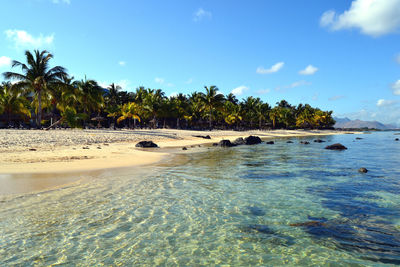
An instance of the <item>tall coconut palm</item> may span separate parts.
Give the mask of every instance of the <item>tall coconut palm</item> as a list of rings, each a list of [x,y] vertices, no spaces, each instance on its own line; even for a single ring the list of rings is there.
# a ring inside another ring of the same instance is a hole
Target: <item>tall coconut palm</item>
[[[34,93],[37,101],[36,116],[36,124],[38,128],[41,128],[42,112],[42,96],[49,88],[60,84],[63,77],[67,75],[65,67],[57,66],[50,69],[49,62],[53,57],[53,55],[45,50],[41,51],[35,49],[33,54],[29,51],[25,52],[27,64],[25,64],[15,60],[12,63],[12,67],[20,67],[22,72],[23,73],[9,72],[3,73],[4,77],[9,80],[11,79],[16,80],[15,87],[29,91]]]
[[[218,88],[213,85],[209,87],[205,86],[206,92],[203,99],[203,103],[205,107],[205,111],[208,112],[209,124],[209,128],[212,129],[212,122],[213,114],[216,110],[221,108],[223,105],[225,98],[223,94],[218,93]]]
[[[273,129],[275,129],[276,123],[276,121],[279,116],[279,108],[277,107],[275,107],[269,111],[269,116],[272,121],[273,125]]]
[[[79,102],[82,106],[83,111],[89,119],[92,112],[99,112],[104,103],[104,90],[98,85],[96,81],[92,80],[87,80],[85,76],[85,79],[80,81],[75,81],[74,84],[75,88],[77,89]],[[84,124],[87,122],[84,120]]]
[[[138,120],[140,123],[140,117],[138,116],[140,107],[134,102],[124,104],[121,108],[121,113],[122,115],[118,118],[117,123],[119,123],[124,120],[127,119],[128,119],[128,128],[131,128],[130,121],[131,119]]]
[[[14,87],[13,87],[11,83],[2,83],[0,86],[0,114],[6,113],[7,119],[7,125],[10,125],[11,118],[11,114],[15,114],[22,115],[29,117],[31,116],[29,109],[27,108],[28,102],[22,92]]]

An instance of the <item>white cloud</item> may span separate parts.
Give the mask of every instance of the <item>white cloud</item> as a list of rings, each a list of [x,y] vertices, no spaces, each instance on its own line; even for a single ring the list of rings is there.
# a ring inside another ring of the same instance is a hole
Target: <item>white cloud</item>
[[[320,25],[335,31],[344,29],[359,28],[364,34],[376,37],[391,33],[397,33],[400,27],[400,0],[354,0],[351,4],[350,8],[341,14],[337,14],[334,10],[327,11],[321,16]]]
[[[124,61],[120,61],[117,63],[121,66],[125,66],[126,64],[126,62]]]
[[[156,83],[162,84],[166,81],[162,78],[156,77],[154,80]]]
[[[42,33],[37,37],[35,37],[25,31],[21,30],[12,30],[10,29],[5,31],[6,36],[8,40],[14,42],[14,46],[17,48],[41,48],[43,47],[52,45],[54,40],[54,34],[49,35],[45,37]]]
[[[266,69],[262,67],[258,67],[256,71],[259,74],[267,74],[274,73],[278,71],[284,66],[284,62],[279,62],[275,64],[268,69]]]
[[[178,92],[173,92],[168,96],[171,97],[169,98],[174,97],[178,96]]]
[[[114,82],[116,86],[117,85],[120,86],[122,90],[128,91],[128,87],[130,83],[130,81],[126,79],[124,79],[117,82]],[[103,81],[102,82],[98,82],[98,85],[102,87],[103,88],[108,88],[111,84],[113,82],[109,82]]]
[[[345,96],[341,95],[335,95],[337,96],[333,96],[328,99],[330,101],[335,101],[345,98]]]
[[[194,81],[192,80],[194,79],[190,78],[184,83],[186,84],[190,84]]]
[[[259,94],[263,95],[261,94],[266,94],[270,93],[271,90],[269,89],[261,89],[259,90],[255,93]]]
[[[399,65],[400,63],[400,54],[397,54],[395,58],[396,61]]]
[[[391,87],[394,95],[400,95],[400,80],[398,80],[394,83],[393,83]]]
[[[378,100],[376,105],[379,107],[386,107],[391,106],[397,103],[398,102],[394,100],[390,100],[380,99]]]
[[[5,56],[1,56],[0,59],[0,68],[2,67],[6,67],[11,66],[12,61],[11,58]]]
[[[57,4],[62,3],[69,4],[72,2],[69,0],[52,0],[53,3]]]
[[[196,22],[200,21],[204,19],[211,19],[212,17],[212,13],[203,9],[204,8],[200,8],[194,13],[193,18],[193,20]]]
[[[304,75],[311,75],[315,74],[318,70],[318,68],[314,66],[310,65],[309,65],[304,69],[299,71],[299,74]]]
[[[246,86],[242,85],[243,86],[240,86],[236,88],[235,88],[230,92],[233,94],[237,96],[241,96],[244,92],[248,91],[250,89]]]

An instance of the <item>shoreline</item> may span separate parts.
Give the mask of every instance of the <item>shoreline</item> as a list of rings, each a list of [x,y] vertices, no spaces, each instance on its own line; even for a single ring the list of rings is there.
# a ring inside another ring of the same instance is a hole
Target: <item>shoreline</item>
[[[158,129],[156,130],[121,130],[117,131],[101,130],[57,130],[51,131],[29,130],[0,130],[0,135],[3,141],[0,146],[0,195],[22,194],[36,192],[63,187],[81,180],[82,176],[125,168],[133,169],[165,162],[178,155],[203,151],[214,143],[226,138],[232,141],[237,138],[252,135],[257,135],[263,140],[281,138],[334,135],[355,132],[325,130],[321,131],[301,130],[245,131],[241,132],[231,131],[201,131]],[[136,143],[145,140],[153,140],[160,148],[135,148]],[[211,139],[202,139],[193,135],[210,135]],[[187,146],[187,150],[181,149]]]
[[[279,130],[261,131],[257,130],[240,132],[232,131],[199,131],[183,130],[157,129],[155,130],[55,130],[51,131],[29,130],[0,130],[0,138],[3,134],[3,143],[0,143],[0,174],[29,174],[52,173],[67,173],[108,169],[126,167],[137,167],[158,162],[174,153],[178,152],[181,147],[201,146],[218,142],[223,139],[233,140],[237,138],[252,135],[257,135],[263,140],[280,137],[298,137],[341,134],[350,133],[346,131],[318,130]],[[146,149],[136,148],[134,144],[144,140],[153,140],[160,148]],[[211,139],[196,138],[195,135],[210,135]],[[189,149],[183,153],[190,153],[193,149]],[[64,140],[69,140],[67,145]],[[54,136],[55,140],[50,140]]]

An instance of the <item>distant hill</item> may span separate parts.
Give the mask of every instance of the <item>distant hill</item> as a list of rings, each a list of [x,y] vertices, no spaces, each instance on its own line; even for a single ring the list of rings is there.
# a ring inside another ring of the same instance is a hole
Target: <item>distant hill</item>
[[[377,121],[369,121],[355,120],[351,120],[348,118],[334,118],[336,122],[336,123],[333,128],[366,128],[384,130],[392,129],[396,129],[400,128],[394,125],[386,124],[381,123]]]

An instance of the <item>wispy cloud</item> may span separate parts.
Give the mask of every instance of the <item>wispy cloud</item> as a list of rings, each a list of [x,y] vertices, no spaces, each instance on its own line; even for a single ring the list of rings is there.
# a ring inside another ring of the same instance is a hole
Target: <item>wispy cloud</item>
[[[299,71],[299,74],[304,75],[311,75],[315,74],[318,70],[318,68],[314,66],[310,65],[309,65],[304,69]]]
[[[53,3],[57,4],[62,3],[66,4],[70,4],[72,2],[69,0],[52,0]]]
[[[397,80],[396,82],[392,84],[391,88],[394,95],[400,95],[400,80]]]
[[[284,66],[284,62],[278,62],[270,67],[269,69],[265,69],[264,67],[258,67],[256,71],[259,74],[269,74],[277,72]]]
[[[271,90],[269,89],[259,89],[261,90],[257,90],[256,93],[260,95],[267,94],[271,92]]]
[[[164,84],[165,80],[163,78],[157,77],[153,80],[157,83],[160,84]]]
[[[5,56],[1,56],[0,59],[0,68],[3,67],[7,67],[11,66],[11,62],[12,62],[11,58]]]
[[[189,78],[186,82],[185,80],[185,84],[189,84],[193,83],[193,79],[191,78]]]
[[[121,66],[125,66],[126,64],[126,62],[124,61],[120,61],[117,63]]]
[[[41,48],[45,47],[50,46],[53,44],[54,38],[54,34],[49,35],[45,36],[41,34],[37,37],[35,37],[27,32],[23,30],[17,30],[15,29],[13,30],[10,29],[5,31],[5,34],[8,40],[14,43],[14,47],[17,48]]]
[[[345,29],[358,28],[364,34],[376,37],[391,33],[397,33],[400,27],[400,0],[354,0],[351,4],[350,8],[341,14],[337,14],[334,10],[331,10],[324,12],[320,19],[320,24],[322,27],[326,27],[334,31]]]
[[[243,85],[238,87],[237,87],[232,90],[231,93],[237,96],[239,96],[243,95],[243,93],[249,90],[249,87]]]
[[[392,106],[398,103],[398,101],[392,100],[379,99],[376,104],[379,107],[385,107]]]
[[[303,80],[299,80],[301,81],[297,81],[285,86],[279,86],[275,88],[275,91],[285,91],[286,89],[290,89],[302,86],[310,85],[313,83]]]
[[[400,64],[400,53],[396,55],[395,59],[398,64]]]
[[[212,13],[209,11],[204,10],[203,8],[199,8],[193,15],[193,20],[196,22],[200,21],[204,19],[211,19],[212,17]]]
[[[335,101],[345,98],[345,96],[341,95],[335,95],[337,96],[333,96],[327,99],[330,101]]]

